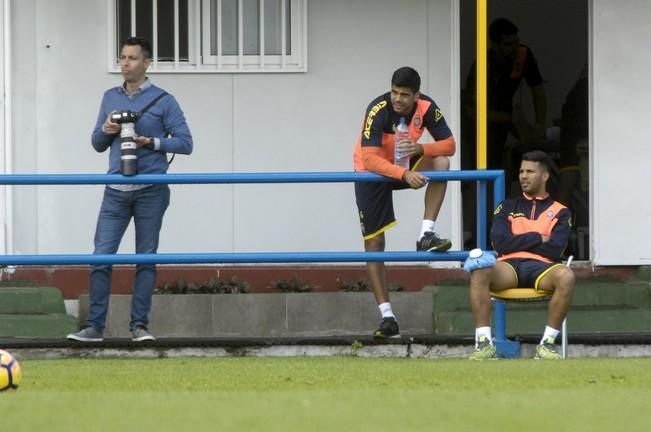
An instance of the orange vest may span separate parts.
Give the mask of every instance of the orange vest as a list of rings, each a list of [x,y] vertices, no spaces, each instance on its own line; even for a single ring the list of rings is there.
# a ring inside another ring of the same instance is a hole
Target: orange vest
[[[558,221],[557,216],[560,211],[567,207],[555,201],[535,219],[530,219],[525,215],[517,216],[509,215],[508,218],[511,224],[511,230],[514,235],[519,235],[534,232],[547,236],[551,236],[553,228]],[[497,259],[500,261],[516,258],[521,259],[534,259],[550,263],[552,262],[550,259],[535,253],[527,251],[519,251],[502,255]]]

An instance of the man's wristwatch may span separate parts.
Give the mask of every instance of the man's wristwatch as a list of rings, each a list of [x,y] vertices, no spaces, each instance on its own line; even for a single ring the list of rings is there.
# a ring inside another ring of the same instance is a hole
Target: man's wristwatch
[[[143,146],[148,149],[153,150],[155,149],[154,138],[150,137],[147,137],[148,142]]]

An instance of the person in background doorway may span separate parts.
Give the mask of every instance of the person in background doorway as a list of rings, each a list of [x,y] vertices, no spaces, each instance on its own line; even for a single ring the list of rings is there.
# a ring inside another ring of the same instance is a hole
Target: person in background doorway
[[[572,194],[582,175],[580,168],[581,158],[587,158],[588,133],[589,125],[588,96],[588,67],[586,63],[583,68],[576,82],[568,93],[562,107],[561,128],[560,174],[558,200],[568,207],[572,206]]]
[[[510,152],[506,147],[507,139],[509,134],[523,142],[527,142],[545,138],[547,117],[547,99],[543,79],[536,59],[530,47],[520,43],[519,30],[515,24],[506,18],[498,18],[489,25],[490,48],[487,54],[487,110],[486,169],[505,169],[506,192],[509,197],[511,183],[517,181],[517,169],[521,155]],[[476,116],[476,61],[472,66],[468,75],[463,96],[462,123],[462,134],[461,165],[462,169],[472,170],[477,169]],[[476,223],[476,191],[472,183],[462,184],[464,229],[469,235],[468,244],[472,245],[475,240],[474,235]],[[535,120],[534,124],[530,124],[524,116],[522,106],[514,103],[514,98],[523,81],[531,91]]]

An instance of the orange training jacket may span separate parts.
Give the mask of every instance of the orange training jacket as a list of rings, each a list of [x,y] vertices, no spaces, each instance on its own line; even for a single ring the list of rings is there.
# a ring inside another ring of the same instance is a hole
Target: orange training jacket
[[[498,252],[498,260],[505,260],[515,258],[524,258],[535,259],[546,262],[558,262],[567,245],[571,229],[570,211],[566,207],[552,199],[549,195],[534,198],[522,193],[522,196],[504,201],[495,211],[494,218],[490,234],[494,249]],[[542,241],[542,235],[550,237],[546,243]]]
[[[374,172],[400,181],[406,169],[394,165],[394,139],[395,129],[402,116],[398,114],[393,110],[390,99],[390,93],[385,93],[374,100],[370,103],[365,113],[361,131],[356,143],[353,156],[354,168],[356,172]],[[425,156],[453,156],[456,150],[456,143],[441,111],[434,101],[426,95],[421,94],[415,105],[413,112],[406,116],[410,139],[418,141],[426,128],[435,142],[422,144]]]

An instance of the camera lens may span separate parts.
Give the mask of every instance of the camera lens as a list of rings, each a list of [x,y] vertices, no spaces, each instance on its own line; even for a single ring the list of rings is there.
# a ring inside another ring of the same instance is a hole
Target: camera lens
[[[137,145],[135,142],[135,123],[122,123],[120,132],[121,140],[121,163],[120,168],[122,175],[129,176],[137,174],[138,169],[137,150]]]

